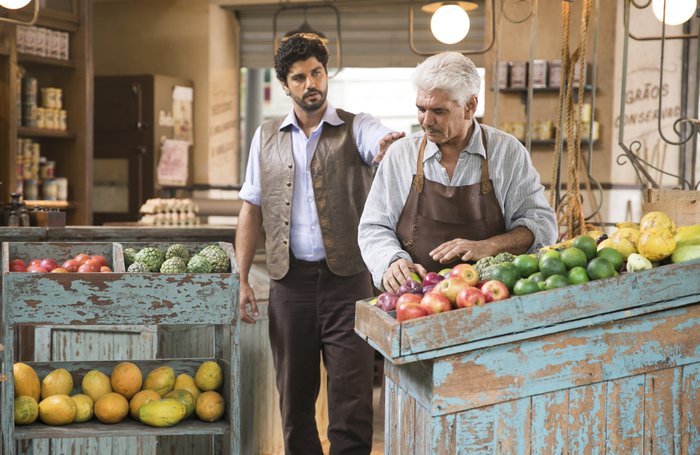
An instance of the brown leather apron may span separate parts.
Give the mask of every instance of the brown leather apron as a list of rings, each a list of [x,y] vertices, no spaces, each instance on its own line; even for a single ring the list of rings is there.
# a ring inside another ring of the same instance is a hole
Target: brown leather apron
[[[433,260],[428,253],[444,242],[459,238],[471,240],[483,240],[506,232],[503,214],[489,178],[488,167],[488,150],[486,136],[482,127],[482,139],[486,157],[482,158],[480,183],[455,187],[443,185],[423,178],[423,159],[426,142],[425,135],[419,149],[416,174],[413,178],[410,191],[397,225],[397,232],[399,240],[414,262],[422,265],[428,271],[437,271],[463,261],[459,259],[447,264],[442,264]]]

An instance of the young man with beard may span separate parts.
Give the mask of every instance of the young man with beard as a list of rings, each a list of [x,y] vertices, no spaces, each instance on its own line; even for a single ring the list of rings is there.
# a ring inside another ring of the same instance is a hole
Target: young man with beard
[[[437,271],[461,261],[474,261],[506,251],[517,254],[534,251],[557,240],[557,224],[554,212],[545,199],[539,175],[533,166],[528,151],[516,138],[501,131],[478,123],[475,117],[481,78],[471,60],[458,52],[444,52],[428,58],[416,68],[413,79],[416,90],[417,118],[422,130],[396,142],[378,170],[359,226],[359,242],[363,257],[371,272],[376,287],[396,292],[413,271],[422,276],[428,271]]]
[[[271,278],[269,304],[269,332],[279,394],[286,454],[322,455],[315,418],[315,403],[320,386],[319,352],[328,371],[329,437],[331,454],[370,454],[372,438],[372,403],[373,351],[354,331],[355,302],[372,294],[371,279],[362,260],[357,241],[357,227],[371,183],[373,162],[380,160],[388,145],[403,134],[392,131],[367,114],[352,114],[333,107],[327,101],[328,79],[327,72],[328,52],[317,35],[297,34],[284,41],[275,56],[275,72],[284,90],[293,102],[292,111],[284,118],[268,122],[259,127],[253,138],[245,182],[239,194],[244,201],[239,215],[235,245],[240,274],[240,308],[242,321],[252,323],[258,309],[248,277],[260,230],[264,230],[268,271]]]

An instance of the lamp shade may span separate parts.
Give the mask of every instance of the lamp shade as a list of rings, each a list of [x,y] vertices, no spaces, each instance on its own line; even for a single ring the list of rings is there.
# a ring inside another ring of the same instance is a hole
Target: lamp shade
[[[665,23],[669,25],[678,25],[687,22],[693,15],[696,11],[697,7],[697,0],[665,0],[666,7],[665,16]],[[652,10],[654,14],[659,21],[664,21],[664,0],[652,0]]]
[[[436,10],[431,19],[431,30],[436,39],[441,42],[447,44],[453,44],[462,40],[467,36],[470,26],[470,21],[467,12],[459,6],[455,4],[445,4]]]
[[[0,6],[1,6],[8,9],[19,9],[24,7],[32,1],[30,0],[0,0]],[[40,0],[35,0],[38,1]]]

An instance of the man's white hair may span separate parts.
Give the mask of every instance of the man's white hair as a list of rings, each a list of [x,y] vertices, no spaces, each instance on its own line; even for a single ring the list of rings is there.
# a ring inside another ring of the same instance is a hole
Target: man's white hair
[[[471,59],[458,52],[444,52],[429,57],[417,66],[412,78],[415,89],[424,91],[443,90],[449,93],[451,99],[455,101],[461,106],[465,106],[468,100],[479,94],[481,79],[479,74]]]

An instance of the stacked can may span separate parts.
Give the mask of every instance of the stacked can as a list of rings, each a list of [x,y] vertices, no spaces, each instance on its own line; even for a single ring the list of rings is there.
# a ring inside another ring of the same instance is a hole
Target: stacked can
[[[22,80],[22,122],[23,126],[32,128],[36,127],[37,92],[37,80],[35,77],[25,76]]]
[[[62,107],[62,88],[46,87],[41,89],[42,93],[42,107],[38,109],[37,122],[37,127],[52,130],[66,131],[67,127],[67,112]]]

